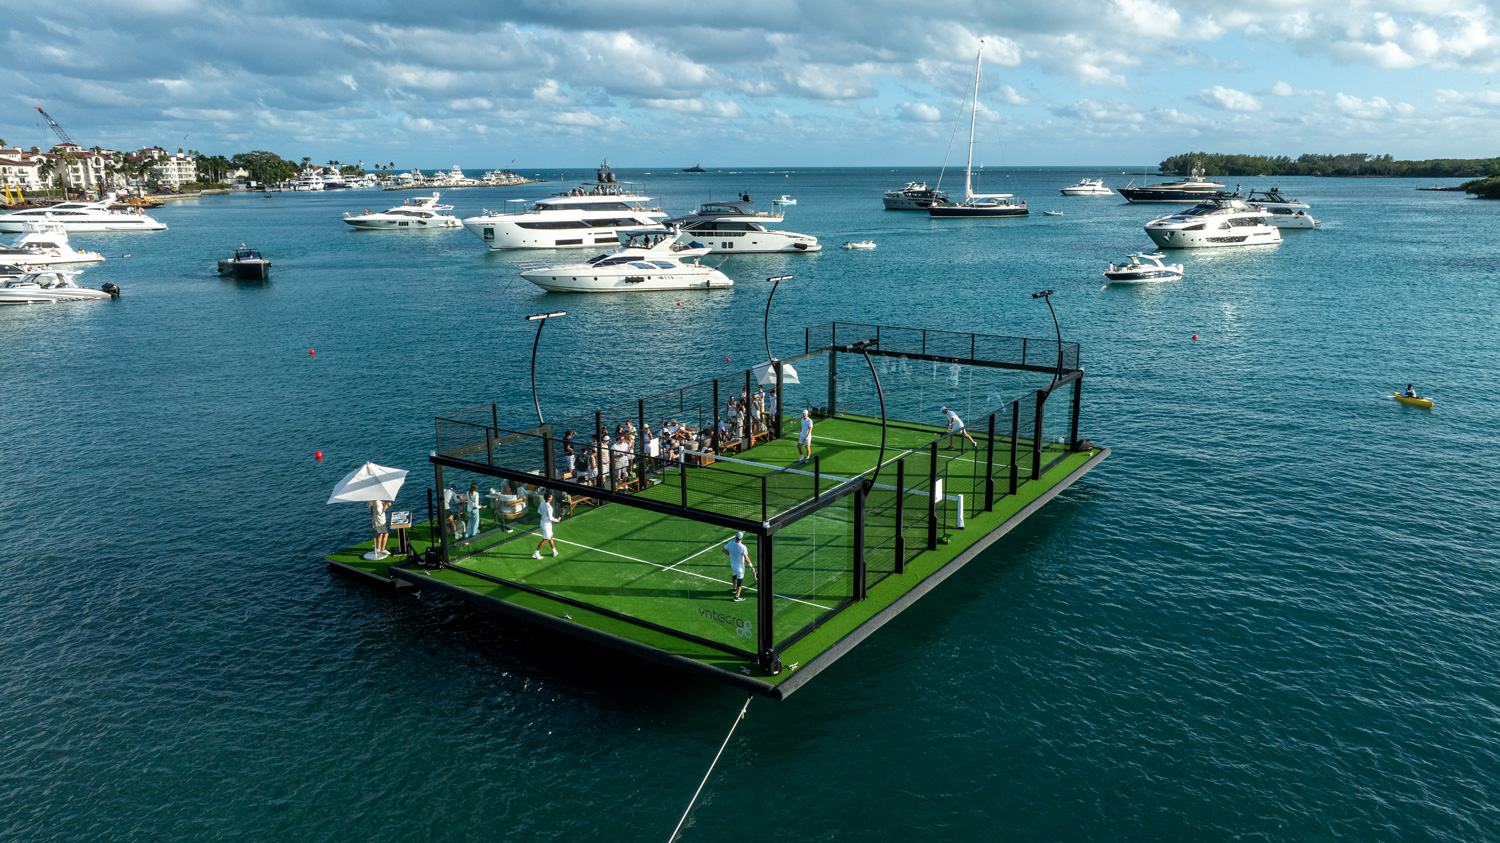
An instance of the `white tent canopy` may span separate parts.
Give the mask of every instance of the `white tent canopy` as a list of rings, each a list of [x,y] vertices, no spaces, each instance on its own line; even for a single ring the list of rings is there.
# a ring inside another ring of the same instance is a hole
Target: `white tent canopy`
[[[774,385],[776,381],[776,372],[771,362],[766,362],[753,367],[752,371],[757,383],[763,386]],[[799,376],[795,369],[788,363],[781,363],[783,384],[800,384]]]
[[[380,466],[371,462],[367,462],[362,466],[343,478],[336,486],[327,503],[332,504],[338,502],[363,502],[376,500],[393,501],[403,484],[408,471]]]

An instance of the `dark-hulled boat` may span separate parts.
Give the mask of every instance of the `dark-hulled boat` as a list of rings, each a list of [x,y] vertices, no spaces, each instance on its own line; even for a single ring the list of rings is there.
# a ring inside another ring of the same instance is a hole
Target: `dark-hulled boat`
[[[1132,203],[1186,203],[1197,204],[1215,196],[1224,191],[1225,184],[1205,179],[1201,166],[1195,166],[1189,177],[1178,181],[1138,187],[1133,187],[1133,181],[1125,187],[1118,188],[1118,193]]]
[[[241,246],[231,258],[218,260],[218,273],[239,280],[268,280],[271,262],[263,258],[258,251]]]

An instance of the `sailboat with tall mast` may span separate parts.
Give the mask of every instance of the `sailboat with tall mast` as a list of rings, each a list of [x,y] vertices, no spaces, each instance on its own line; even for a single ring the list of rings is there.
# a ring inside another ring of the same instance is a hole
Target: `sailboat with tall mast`
[[[1028,215],[1029,211],[1024,200],[1017,202],[1013,194],[1007,193],[981,194],[973,193],[973,156],[975,128],[977,117],[977,102],[982,63],[983,40],[981,40],[977,57],[974,79],[968,158],[966,169],[965,198],[962,203],[933,203],[927,210],[932,218],[967,217],[1019,217]]]

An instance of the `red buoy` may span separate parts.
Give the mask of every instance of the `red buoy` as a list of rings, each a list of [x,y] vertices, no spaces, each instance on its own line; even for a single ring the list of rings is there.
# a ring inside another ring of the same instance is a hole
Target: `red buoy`
[[[1193,333],[1192,338],[1195,342],[1198,338],[1198,335]]]
[[[315,457],[317,461],[322,461],[323,457],[323,451],[315,451]]]
[[[310,349],[309,351],[309,355],[312,356],[316,354],[315,349]]]

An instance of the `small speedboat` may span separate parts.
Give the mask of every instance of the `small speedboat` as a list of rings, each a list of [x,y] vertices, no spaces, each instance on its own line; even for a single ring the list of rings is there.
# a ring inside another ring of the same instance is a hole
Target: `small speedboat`
[[[1182,264],[1163,264],[1164,255],[1160,253],[1135,253],[1130,255],[1130,263],[1120,266],[1110,265],[1102,274],[1113,283],[1150,283],[1179,280],[1183,277],[1184,269]]]
[[[79,286],[74,281],[77,271],[57,269],[42,269],[33,271],[6,274],[0,273],[0,305],[38,304],[73,301],[119,298],[119,287],[113,284],[106,284],[99,290]]]
[[[874,241],[868,240],[853,242],[845,242],[840,248],[848,250],[870,250],[875,249],[877,244]]]
[[[1431,409],[1434,405],[1434,401],[1430,398],[1412,397],[1407,396],[1399,392],[1394,392],[1393,395],[1396,401],[1411,406],[1427,409]]]
[[[26,224],[27,232],[11,246],[0,245],[0,264],[37,267],[101,262],[106,259],[98,252],[80,252],[70,245],[65,227],[55,222],[39,221]]]
[[[246,248],[243,244],[230,259],[218,260],[218,272],[238,280],[268,280],[271,262],[263,258],[257,250]]]
[[[1050,210],[1041,212],[1046,216],[1062,216],[1064,212],[1060,211],[1055,211]]]

